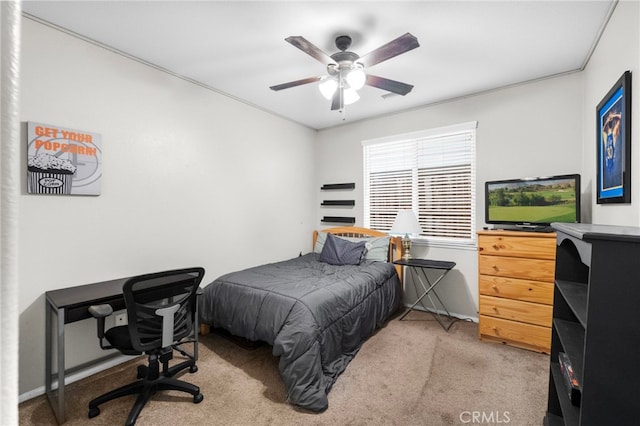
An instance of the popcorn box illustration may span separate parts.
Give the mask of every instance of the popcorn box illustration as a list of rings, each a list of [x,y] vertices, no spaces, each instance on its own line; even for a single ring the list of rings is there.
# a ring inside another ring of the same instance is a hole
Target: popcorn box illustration
[[[71,194],[72,181],[76,168],[69,160],[60,159],[46,153],[42,153],[28,160],[28,184],[30,193],[49,194]]]

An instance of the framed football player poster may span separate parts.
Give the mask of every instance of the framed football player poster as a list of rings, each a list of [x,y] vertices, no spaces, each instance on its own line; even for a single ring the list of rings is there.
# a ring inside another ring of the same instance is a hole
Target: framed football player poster
[[[626,71],[597,106],[596,110],[597,118],[597,129],[596,133],[597,143],[597,204],[614,203],[631,203],[631,191],[630,187],[631,179],[631,71]]]

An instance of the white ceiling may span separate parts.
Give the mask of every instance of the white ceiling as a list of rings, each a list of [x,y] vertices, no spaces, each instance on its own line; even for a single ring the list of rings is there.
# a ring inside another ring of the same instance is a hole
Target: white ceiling
[[[510,85],[582,69],[616,1],[609,0],[583,1],[547,1],[340,1],[285,1],[25,1],[22,7],[27,16],[52,23],[69,31],[268,111],[315,129],[322,129],[375,116],[383,115]],[[315,83],[274,92],[268,86],[325,74],[325,66],[283,40],[289,36],[302,36],[330,55],[337,51],[334,42],[336,36],[346,34],[354,39],[350,50],[361,56],[407,32],[419,38],[420,47],[370,68],[372,74],[414,85],[413,91],[405,96],[384,96],[387,92],[366,85],[360,92],[361,100],[346,107],[346,114],[330,110],[330,103],[321,96]]]

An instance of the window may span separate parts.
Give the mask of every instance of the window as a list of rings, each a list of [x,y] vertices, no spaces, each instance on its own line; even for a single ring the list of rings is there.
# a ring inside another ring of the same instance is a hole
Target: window
[[[475,246],[475,137],[477,121],[458,125],[378,139],[363,141],[364,163],[364,219],[366,227],[388,232],[391,228],[398,210],[411,209],[416,213],[422,229],[420,237],[432,243],[456,246]]]

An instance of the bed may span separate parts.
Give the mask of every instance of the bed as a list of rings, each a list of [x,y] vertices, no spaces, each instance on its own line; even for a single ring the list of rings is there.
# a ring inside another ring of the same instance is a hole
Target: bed
[[[316,412],[325,411],[329,405],[327,395],[338,376],[342,373],[361,347],[362,343],[400,307],[402,299],[399,271],[390,261],[400,257],[400,239],[377,231],[355,227],[340,227],[313,232],[313,252],[284,261],[259,266],[223,275],[205,287],[199,309],[202,324],[223,329],[236,336],[253,341],[263,341],[272,346],[273,355],[279,357],[279,370],[285,386],[289,403]],[[330,252],[335,246],[351,248],[365,246],[361,259],[345,265],[331,258]]]

